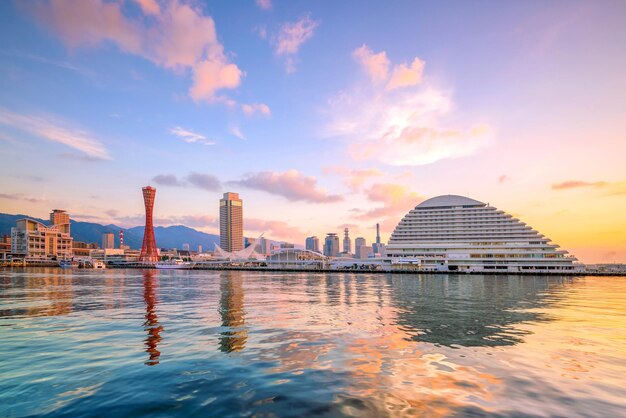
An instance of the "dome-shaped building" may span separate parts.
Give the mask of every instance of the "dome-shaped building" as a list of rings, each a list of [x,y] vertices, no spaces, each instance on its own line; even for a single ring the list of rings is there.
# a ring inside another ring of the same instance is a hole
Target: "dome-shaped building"
[[[543,272],[558,273],[573,272],[579,268],[574,263],[576,259],[540,233],[511,215],[479,201],[456,195],[443,195],[426,200],[410,211],[399,223],[392,234],[387,249],[387,256],[391,258],[392,263],[407,263],[419,265],[420,269],[447,271],[523,272]]]

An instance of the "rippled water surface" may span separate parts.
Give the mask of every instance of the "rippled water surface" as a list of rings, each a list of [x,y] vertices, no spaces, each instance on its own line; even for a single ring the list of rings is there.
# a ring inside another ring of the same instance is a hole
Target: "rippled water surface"
[[[241,272],[108,270],[104,271],[66,271],[55,269],[0,270],[0,416],[56,415],[156,416],[310,416],[315,415],[382,416],[626,416],[626,278],[420,275],[394,276],[360,274],[310,274]]]

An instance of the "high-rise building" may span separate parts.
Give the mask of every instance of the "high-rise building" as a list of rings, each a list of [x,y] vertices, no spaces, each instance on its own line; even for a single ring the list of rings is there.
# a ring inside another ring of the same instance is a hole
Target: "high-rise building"
[[[197,250],[200,255],[202,253],[202,249],[203,249],[202,245],[198,245],[198,250]]]
[[[339,239],[336,233],[327,233],[324,244],[324,255],[331,257],[336,257],[339,252]]]
[[[270,241],[262,237],[260,237],[257,244],[256,251],[260,254],[264,255],[268,255],[271,253],[270,248]]]
[[[366,240],[362,237],[357,237],[355,240],[355,254],[356,258],[360,258],[359,255],[359,248],[366,245]]]
[[[356,252],[356,258],[362,259],[366,259],[370,257],[370,256],[374,254],[373,251],[372,246],[362,245],[361,244]]]
[[[343,252],[347,254],[351,254],[351,241],[349,235],[349,229],[346,227],[344,230],[343,248]]]
[[[142,187],[145,209],[145,225],[143,241],[139,261],[144,262],[158,262],[158,251],[155,240],[153,222],[153,212],[156,189],[150,186]]]
[[[377,222],[376,227],[376,240],[374,244],[372,246],[374,253],[379,254],[382,252],[382,247],[381,243],[380,236],[379,224]]]
[[[54,209],[50,214],[50,226],[57,226],[59,231],[59,232],[70,235],[70,218],[68,213],[64,210]]]
[[[239,251],[243,249],[243,214],[242,201],[239,197],[238,193],[226,192],[220,202],[220,247],[224,250],[230,252]]]
[[[104,233],[102,236],[102,249],[111,249],[115,248],[114,234],[112,233]]]
[[[183,243],[182,246],[182,250],[185,251],[190,251],[190,244],[188,243]]]
[[[317,236],[306,237],[305,245],[306,249],[312,251],[320,253],[319,246],[319,240]]]

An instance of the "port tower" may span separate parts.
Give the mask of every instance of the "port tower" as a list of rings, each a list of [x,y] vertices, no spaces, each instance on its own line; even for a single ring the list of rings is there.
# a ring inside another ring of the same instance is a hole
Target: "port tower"
[[[143,241],[139,261],[142,262],[158,262],[158,253],[154,234],[153,219],[153,211],[156,189],[150,186],[147,186],[142,188],[145,207],[145,225]]]

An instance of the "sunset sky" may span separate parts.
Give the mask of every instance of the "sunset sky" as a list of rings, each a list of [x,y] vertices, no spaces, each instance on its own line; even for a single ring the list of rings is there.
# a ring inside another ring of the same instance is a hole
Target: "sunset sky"
[[[45,1],[0,1],[0,212],[46,217],[52,208],[67,209],[73,219],[132,227],[143,223],[141,187],[150,184],[157,188],[155,216],[159,225],[181,224],[217,234],[218,201],[224,191],[238,192],[244,201],[245,234],[304,243],[304,238],[350,227],[351,235],[373,241],[375,222],[381,222],[384,242],[405,213],[426,198],[444,194],[459,194],[486,202],[521,219],[585,262],[626,262],[626,1],[476,2],[249,1],[67,0]]]

